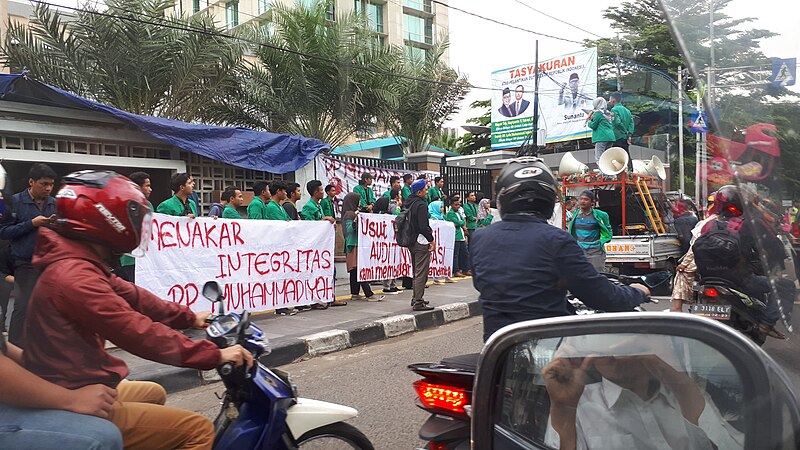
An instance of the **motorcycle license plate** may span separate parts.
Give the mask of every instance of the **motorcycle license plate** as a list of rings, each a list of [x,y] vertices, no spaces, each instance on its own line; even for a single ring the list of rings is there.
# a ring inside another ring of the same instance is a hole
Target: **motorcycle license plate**
[[[698,303],[690,305],[689,312],[692,314],[706,317],[719,320],[725,320],[730,319],[731,313],[731,305],[709,304]]]

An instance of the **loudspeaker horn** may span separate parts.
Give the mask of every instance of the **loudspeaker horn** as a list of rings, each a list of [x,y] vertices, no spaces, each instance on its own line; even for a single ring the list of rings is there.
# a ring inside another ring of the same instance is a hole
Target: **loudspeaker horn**
[[[607,175],[616,175],[626,170],[628,165],[629,159],[627,152],[622,147],[612,147],[604,151],[598,163],[598,167],[600,171]]]
[[[571,152],[567,152],[562,158],[559,165],[558,174],[560,176],[567,176],[572,175],[578,173],[584,173],[588,172],[588,166],[584,164],[579,161],[573,156]]]
[[[633,174],[644,175],[648,175],[647,168],[647,163],[643,160],[635,159],[631,161],[633,169],[632,172]]]
[[[657,156],[653,156],[650,161],[646,163],[645,167],[647,174],[655,177],[656,176],[662,180],[666,180],[666,173],[665,168],[661,160]]]

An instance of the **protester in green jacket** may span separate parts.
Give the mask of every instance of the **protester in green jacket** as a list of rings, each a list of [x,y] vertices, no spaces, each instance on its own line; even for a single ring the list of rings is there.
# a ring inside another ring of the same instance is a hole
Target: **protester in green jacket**
[[[426,200],[428,204],[438,200],[444,201],[447,197],[441,191],[445,183],[444,177],[440,176],[434,178],[434,185],[429,188],[427,195]]]
[[[198,215],[197,208],[194,202],[188,200],[193,191],[194,187],[194,180],[188,173],[177,173],[171,177],[170,186],[174,193],[172,197],[162,202],[158,206],[156,212],[173,216],[187,216],[194,219]]]
[[[475,192],[469,192],[467,195],[466,201],[463,206],[464,211],[466,219],[466,226],[469,233],[471,233],[476,230],[478,222],[477,217],[478,210],[477,197]]]
[[[270,186],[271,201],[266,206],[265,220],[277,220],[288,221],[292,220],[286,211],[280,204],[287,199],[287,191],[288,187],[286,183],[282,181],[274,181]]]
[[[465,239],[466,219],[460,199],[453,199],[451,205],[451,207],[445,215],[446,220],[454,224],[456,230],[455,237],[455,243],[453,263],[454,277],[462,277],[469,274],[470,269],[468,252],[466,238]]]
[[[304,205],[300,213],[302,220],[317,221],[325,220],[335,224],[335,218],[331,215],[326,216],[321,205],[324,195],[322,184],[319,180],[312,180],[307,183],[307,191],[310,195],[310,199]]]
[[[575,238],[578,244],[583,250],[587,258],[598,271],[605,271],[605,244],[612,239],[613,233],[610,223],[608,214],[593,207],[596,200],[595,194],[589,190],[585,190],[578,199],[579,210],[575,212],[567,227],[567,232]]]
[[[359,204],[359,208],[371,211],[373,205],[375,201],[375,194],[371,187],[373,180],[373,175],[370,173],[363,173],[358,185],[354,187],[353,192],[359,194],[360,198]]]
[[[383,195],[383,197],[390,198],[391,190],[396,189],[401,190],[401,181],[400,177],[396,176],[391,176],[390,179],[390,185],[386,192]]]
[[[411,185],[414,180],[413,174],[405,174],[403,177],[403,185],[401,191],[401,197],[403,201],[412,194],[411,189]]]
[[[609,103],[611,107],[612,121],[614,135],[615,139],[614,146],[618,146],[624,148],[627,152],[631,137],[633,134],[635,125],[630,110],[621,104],[621,93],[615,92],[610,95]]]
[[[484,198],[479,202],[477,216],[476,214],[477,222],[477,228],[484,228],[490,225],[495,217],[491,213],[491,202],[488,198]]]
[[[594,101],[594,110],[591,114],[587,115],[586,122],[587,126],[592,130],[592,141],[595,145],[595,161],[598,162],[605,151],[613,145],[614,139],[614,134],[610,118],[610,114],[607,110],[607,103],[603,97],[597,97]]]
[[[254,198],[248,206],[247,209],[247,213],[248,219],[266,219],[267,210],[266,206],[270,199],[269,187],[267,182],[262,181],[254,184],[253,187]]]
[[[237,208],[241,207],[244,201],[242,191],[234,186],[224,191],[221,198],[227,201],[227,203],[223,212],[222,217],[228,219],[241,219],[241,216]]]
[[[144,172],[134,172],[128,176],[139,188],[148,200],[149,208],[150,206],[150,211],[154,211],[154,207],[149,201],[150,196],[152,192],[151,182],[149,173]],[[135,258],[129,255],[125,254],[120,257],[120,265],[122,270],[119,274],[122,278],[133,283],[135,280]]]
[[[327,216],[330,217],[336,218],[335,210],[336,190],[335,186],[329,184],[325,187],[324,191],[327,196],[319,202],[323,212],[323,217]]]

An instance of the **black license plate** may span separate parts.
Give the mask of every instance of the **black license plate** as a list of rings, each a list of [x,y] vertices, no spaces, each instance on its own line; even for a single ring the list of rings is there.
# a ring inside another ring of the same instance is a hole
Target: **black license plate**
[[[689,312],[692,314],[706,317],[719,320],[726,320],[730,319],[731,313],[731,305],[697,303],[690,305]]]

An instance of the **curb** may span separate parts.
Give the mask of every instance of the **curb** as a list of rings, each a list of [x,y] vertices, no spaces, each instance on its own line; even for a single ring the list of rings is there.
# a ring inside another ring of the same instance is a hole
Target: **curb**
[[[433,310],[403,314],[377,319],[371,322],[357,324],[297,338],[284,338],[271,343],[272,350],[270,354],[261,357],[260,362],[270,368],[339,351],[349,348],[376,342],[414,332],[437,327],[452,322],[480,315],[481,311],[480,304],[475,300],[453,303],[437,307]],[[206,371],[165,366],[161,369],[145,376],[130,375],[129,379],[137,381],[153,381],[164,387],[168,394],[190,389],[220,380],[215,370]]]

